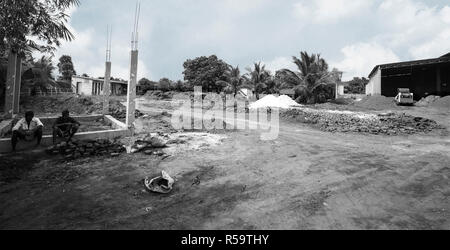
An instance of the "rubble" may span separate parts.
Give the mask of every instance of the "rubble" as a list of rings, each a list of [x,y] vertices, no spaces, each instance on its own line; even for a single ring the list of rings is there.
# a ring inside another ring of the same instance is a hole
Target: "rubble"
[[[160,134],[149,134],[145,135],[141,135],[132,142],[131,145],[127,146],[126,145],[126,149],[127,153],[136,153],[144,151],[145,154],[150,155],[154,154],[154,149],[159,149],[167,147],[168,135]]]
[[[51,147],[46,150],[47,154],[59,155],[63,155],[67,159],[75,159],[83,157],[94,156],[99,156],[108,155],[113,157],[118,156],[125,151],[125,149],[122,144],[112,140],[100,139],[95,140],[76,141],[65,143],[67,142],[62,142]]]
[[[363,116],[350,113],[338,112],[329,112],[318,110],[307,110],[293,109],[284,112],[280,115],[285,119],[310,124],[324,131],[331,132],[348,132],[365,133],[379,135],[379,134],[390,135],[407,135],[411,134],[432,132],[433,130],[441,128],[435,121],[420,117],[416,117],[404,114],[388,113],[377,115],[371,115]]]

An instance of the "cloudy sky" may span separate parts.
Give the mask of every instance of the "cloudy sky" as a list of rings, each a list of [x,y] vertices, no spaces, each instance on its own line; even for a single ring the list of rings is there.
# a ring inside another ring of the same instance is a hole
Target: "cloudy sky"
[[[282,68],[293,68],[292,57],[302,51],[319,53],[328,61],[330,65],[344,71],[344,79],[350,79],[356,76],[367,76],[372,68],[377,64],[409,60],[437,57],[450,52],[450,2],[446,0],[235,0],[141,0],[140,43],[139,77],[146,77],[156,81],[164,76],[174,80],[182,79],[183,63],[186,59],[215,54],[230,64],[244,68],[257,61],[263,61],[272,72]],[[65,54],[72,55],[77,73],[86,73],[92,76],[103,76],[104,68],[107,24],[113,25],[113,48],[112,52],[113,76],[127,79],[129,74],[129,52],[134,13],[134,0],[81,0],[81,6],[70,11],[72,17],[70,25],[76,37],[75,41],[63,45],[56,53],[56,57]]]

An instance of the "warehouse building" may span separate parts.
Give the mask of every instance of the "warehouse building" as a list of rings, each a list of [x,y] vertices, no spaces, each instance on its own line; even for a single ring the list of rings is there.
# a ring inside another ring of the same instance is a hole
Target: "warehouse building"
[[[104,79],[95,78],[80,76],[72,76],[72,89],[74,93],[81,95],[85,95],[89,96],[96,95],[102,95],[103,91]],[[126,95],[127,93],[128,82],[126,81],[111,80],[110,85],[111,95]]]
[[[398,88],[409,88],[414,95],[416,100],[429,95],[436,95],[443,96],[450,95],[450,53],[438,58],[397,63],[378,65],[373,69],[369,76],[370,80],[366,87],[366,95],[381,95],[389,97],[396,97]]]

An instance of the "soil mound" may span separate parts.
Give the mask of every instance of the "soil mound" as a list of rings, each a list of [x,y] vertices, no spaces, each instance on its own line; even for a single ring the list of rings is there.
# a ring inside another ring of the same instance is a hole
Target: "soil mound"
[[[391,98],[379,95],[375,95],[377,96],[370,96],[364,97],[361,101],[357,102],[354,103],[354,106],[367,109],[376,110],[382,110],[395,109],[398,107],[396,106],[394,98]]]
[[[447,97],[440,98],[433,102],[430,106],[436,108],[440,108],[450,110],[450,96],[445,96]]]

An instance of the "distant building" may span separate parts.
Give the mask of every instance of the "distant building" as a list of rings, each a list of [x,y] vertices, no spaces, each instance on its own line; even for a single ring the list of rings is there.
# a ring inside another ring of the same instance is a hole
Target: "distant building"
[[[80,76],[72,76],[72,80],[71,84],[72,86],[73,92],[77,94],[90,96],[93,95],[102,95],[103,91],[104,79],[102,79]],[[110,80],[110,85],[111,95],[126,95],[127,93],[128,81]]]
[[[349,82],[343,82],[339,81],[336,83],[336,87],[335,94],[336,94],[335,98],[337,99],[345,95],[345,87],[349,86]]]
[[[428,95],[437,95],[441,96],[450,95],[450,53],[441,57],[432,59],[377,65],[372,71],[369,76],[370,80],[366,87],[366,95],[383,95],[389,97],[396,97],[398,88],[409,88],[417,100]]]

